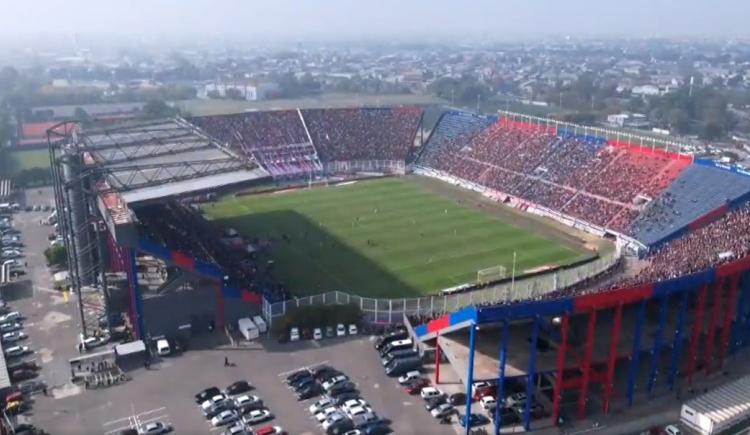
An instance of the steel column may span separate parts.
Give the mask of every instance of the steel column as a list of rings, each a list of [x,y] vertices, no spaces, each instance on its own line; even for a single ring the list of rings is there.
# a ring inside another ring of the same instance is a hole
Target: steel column
[[[577,408],[577,415],[579,419],[584,419],[586,414],[586,406],[588,401],[590,376],[591,374],[591,362],[593,351],[593,346],[597,314],[597,310],[591,310],[589,314],[586,338],[584,346],[584,352],[581,370],[582,372],[582,379]]]
[[[632,406],[636,378],[638,374],[638,368],[640,356],[640,346],[643,324],[645,320],[645,314],[647,301],[643,300],[640,304],[636,317],[634,341],[630,359],[631,359],[628,378],[627,389],[628,406]]]
[[[651,397],[656,381],[661,363],[661,352],[663,344],[664,329],[668,312],[668,296],[663,296],[660,302],[658,326],[654,338],[654,342],[651,354],[650,371],[647,386],[648,395]]]
[[[435,375],[435,383],[437,386],[440,382],[440,367],[441,351],[439,341],[440,336],[438,331],[436,335],[435,356],[435,364],[436,368]]]
[[[469,424],[469,417],[471,414],[472,391],[474,364],[475,343],[476,337],[476,325],[471,323],[470,330],[469,351],[468,372],[467,376],[466,393],[465,416],[464,415],[465,431],[466,435],[470,435],[471,431],[471,428]]]
[[[677,320],[676,328],[674,333],[673,346],[669,371],[668,376],[668,383],[670,391],[673,390],[675,381],[678,374],[682,355],[683,343],[683,339],[685,324],[686,313],[688,305],[689,291],[682,291]]]
[[[507,357],[507,346],[509,331],[509,321],[504,319],[502,330],[499,358],[499,364],[497,388],[495,411],[495,435],[499,435],[502,423],[501,420],[502,414],[501,410],[505,397],[504,383],[505,377],[505,368]]]
[[[609,353],[604,391],[603,409],[606,415],[609,410],[610,402],[614,388],[614,378],[618,349],[621,332],[622,318],[623,308],[623,304],[619,304],[615,309],[615,314],[614,321],[611,333]]]
[[[569,323],[569,314],[565,313],[562,318],[561,331],[561,340],[557,358],[557,365],[556,376],[553,393],[553,407],[552,416],[553,424],[558,425],[560,414],[560,405],[562,393],[562,389],[564,378],[565,363],[567,347]]]
[[[739,326],[739,347],[741,348],[746,346],[750,337],[750,272],[745,272],[742,280],[741,291],[744,299],[743,310],[743,320]]]
[[[713,356],[716,333],[718,326],[721,307],[721,300],[724,284],[723,279],[719,279],[714,283],[713,304],[710,317],[706,339],[705,354],[705,372],[707,375],[711,373],[713,364]]]
[[[690,340],[689,349],[688,362],[686,370],[686,375],[689,385],[692,381],[692,377],[696,369],[699,356],[698,351],[704,319],[708,287],[708,284],[703,284],[698,291],[698,293],[693,324],[692,335]]]
[[[733,355],[743,346],[744,340],[743,334],[747,319],[746,318],[746,308],[747,302],[746,292],[744,286],[738,285],[738,294],[735,320],[732,327],[731,336],[730,340],[731,340],[729,351],[730,355]],[[742,276],[738,279],[742,280]]]
[[[723,364],[724,359],[728,351],[730,342],[732,325],[735,315],[737,303],[739,279],[739,273],[730,278],[730,284],[726,307],[724,311],[724,316],[721,334],[721,345],[718,357],[719,369]]]
[[[216,329],[223,329],[225,322],[225,309],[224,304],[223,285],[222,281],[218,281],[215,288],[216,300]]]
[[[530,354],[527,378],[526,395],[526,401],[523,416],[523,426],[526,431],[530,431],[531,413],[531,407],[534,395],[534,380],[536,376],[536,363],[538,338],[539,334],[541,318],[537,315],[534,319],[530,345]]]
[[[136,338],[145,339],[145,331],[143,310],[142,303],[142,297],[139,286],[138,280],[136,258],[136,250],[131,248],[129,251],[129,257],[131,277],[131,289],[132,293],[131,298],[131,302],[133,305],[133,313],[134,317],[133,326]]]

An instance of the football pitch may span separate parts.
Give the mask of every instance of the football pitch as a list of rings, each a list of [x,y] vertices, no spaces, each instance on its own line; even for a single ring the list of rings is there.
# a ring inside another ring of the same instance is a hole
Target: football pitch
[[[369,297],[412,297],[435,293],[444,288],[476,281],[478,270],[502,265],[511,274],[514,252],[516,252],[516,273],[544,266],[567,263],[592,256],[591,252],[576,248],[513,225],[490,213],[428,190],[414,179],[403,177],[362,181],[338,185],[230,198],[205,208],[208,217],[247,236],[273,240],[264,256],[273,262],[276,277],[298,296],[338,290]]]

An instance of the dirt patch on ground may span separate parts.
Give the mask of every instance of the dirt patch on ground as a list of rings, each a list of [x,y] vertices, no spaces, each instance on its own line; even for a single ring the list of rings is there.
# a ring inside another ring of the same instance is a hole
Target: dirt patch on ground
[[[517,226],[539,234],[562,243],[570,247],[583,252],[598,253],[614,249],[614,245],[608,241],[560,223],[551,219],[526,213],[515,208],[494,201],[478,193],[429,177],[410,175],[409,177],[428,191],[434,192],[455,200],[462,204],[497,216]]]

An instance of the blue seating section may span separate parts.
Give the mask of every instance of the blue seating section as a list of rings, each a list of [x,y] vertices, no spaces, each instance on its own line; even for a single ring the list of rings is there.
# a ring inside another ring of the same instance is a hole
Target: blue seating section
[[[694,164],[684,170],[680,176],[658,198],[648,205],[645,211],[633,222],[631,232],[636,239],[647,245],[655,245],[687,227],[690,223],[713,210],[736,200],[750,191],[750,177],[713,167]]]
[[[429,149],[438,149],[444,143],[463,137],[472,137],[498,120],[494,117],[484,116],[462,111],[452,110],[442,115],[431,135],[429,139]]]

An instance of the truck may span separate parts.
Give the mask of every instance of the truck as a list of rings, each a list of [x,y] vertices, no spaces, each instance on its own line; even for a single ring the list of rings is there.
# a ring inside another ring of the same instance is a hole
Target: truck
[[[260,333],[266,333],[267,331],[267,325],[263,318],[261,316],[257,315],[252,318],[252,319]]]
[[[249,341],[255,339],[259,337],[259,332],[258,328],[250,318],[246,317],[238,320],[238,329],[245,339]]]

